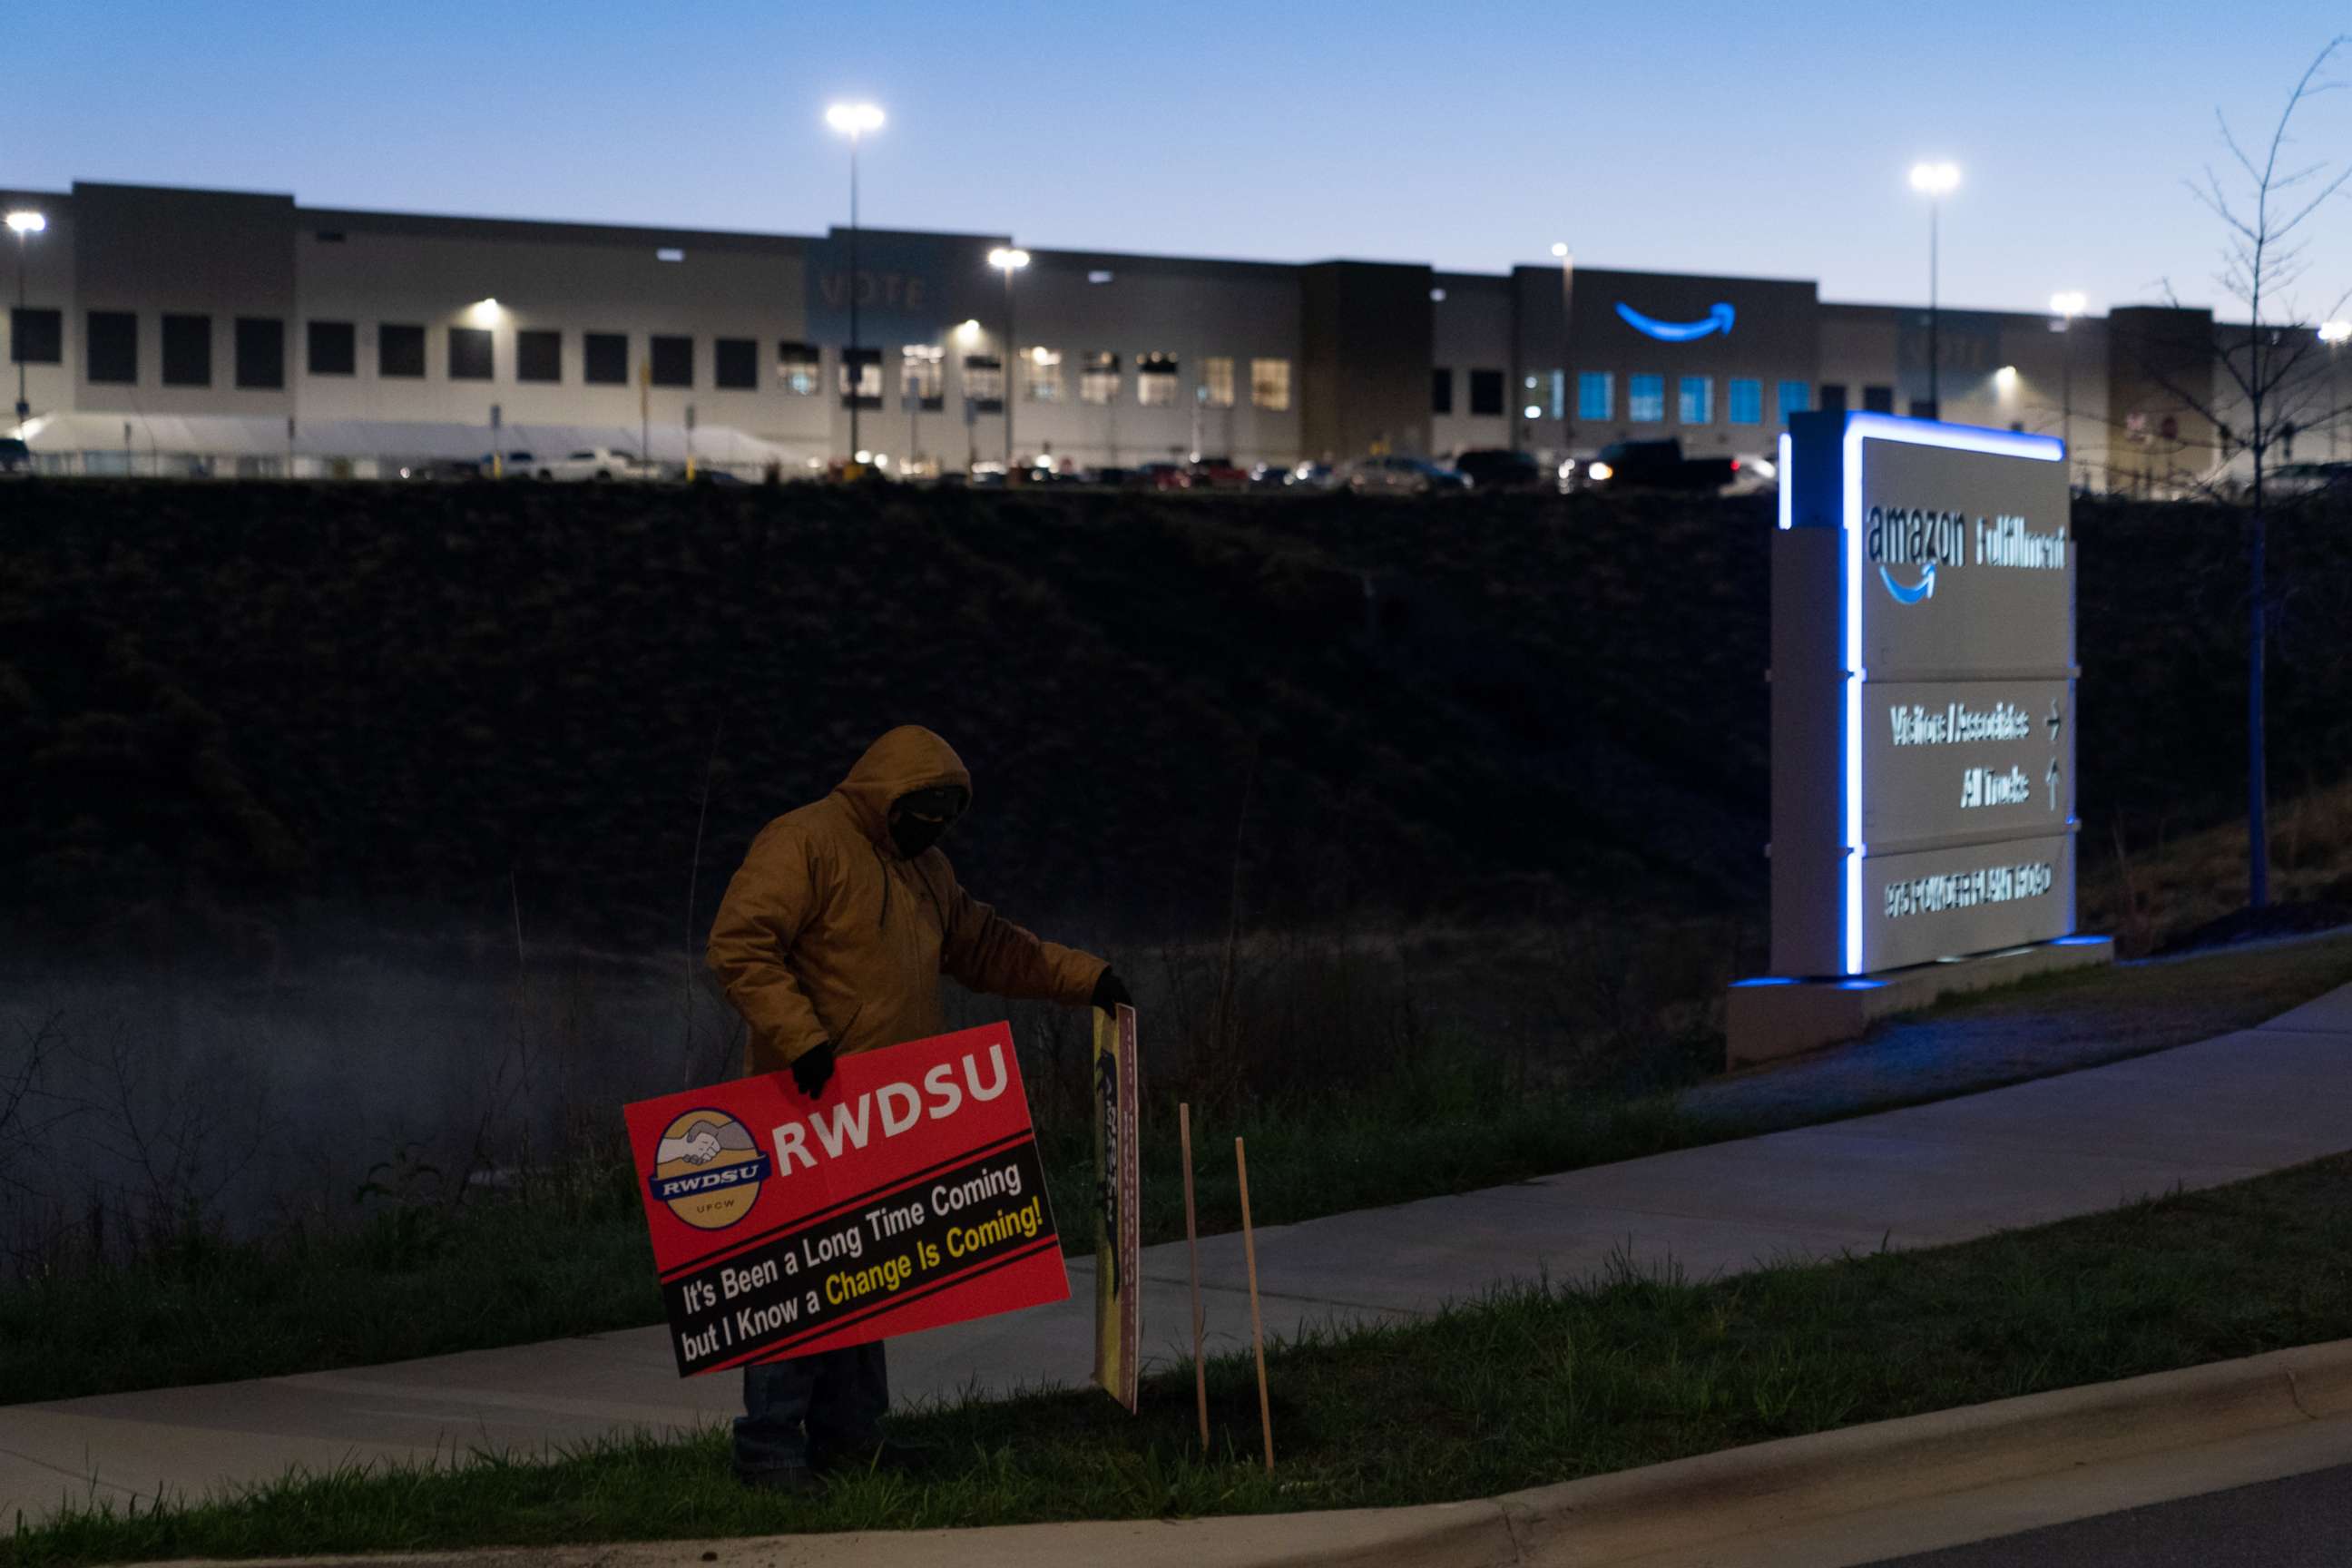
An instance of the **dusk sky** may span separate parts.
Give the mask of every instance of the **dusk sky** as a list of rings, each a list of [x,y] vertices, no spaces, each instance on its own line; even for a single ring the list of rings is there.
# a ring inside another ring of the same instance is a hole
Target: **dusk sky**
[[[1905,174],[1923,156],[1958,161],[1965,180],[1943,211],[1943,296],[1948,304],[2042,310],[2054,289],[2081,288],[2095,309],[2158,297],[2164,278],[2189,301],[2223,304],[2213,279],[2221,231],[2181,184],[2221,157],[2215,109],[2259,142],[2312,56],[2351,17],[2339,0],[2266,0],[2226,9],[2149,0],[1954,6],[1318,3],[784,5],[104,3],[11,7],[9,93],[0,119],[0,184],[59,189],[79,179],[287,192],[311,205],[807,233],[846,220],[847,149],[822,122],[829,100],[871,98],[890,118],[863,153],[864,220],[873,226],[1008,233],[1028,245],[1293,260],[1349,256],[1495,271],[1570,242],[1580,265],[1815,278],[1832,300],[1924,300],[1928,217]],[[2305,310],[2332,307],[2352,280],[2352,200],[2311,226]],[[2313,102],[2298,122],[2306,158],[2352,159],[2352,91]]]

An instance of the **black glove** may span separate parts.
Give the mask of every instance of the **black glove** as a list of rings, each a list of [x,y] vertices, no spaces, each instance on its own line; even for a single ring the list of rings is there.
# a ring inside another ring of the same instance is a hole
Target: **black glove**
[[[835,1064],[835,1052],[831,1043],[825,1042],[803,1053],[789,1065],[795,1082],[803,1093],[813,1100],[817,1099],[834,1074]]]
[[[1090,1005],[1114,1016],[1117,1005],[1123,1005],[1133,1007],[1133,1000],[1124,984],[1112,969],[1106,968],[1095,985]]]

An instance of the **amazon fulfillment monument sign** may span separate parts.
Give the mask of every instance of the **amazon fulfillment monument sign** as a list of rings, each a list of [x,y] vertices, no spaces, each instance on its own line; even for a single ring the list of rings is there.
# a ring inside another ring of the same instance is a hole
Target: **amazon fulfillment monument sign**
[[[1782,440],[1781,503],[1772,554],[1771,976],[1736,984],[1729,1014],[1733,1063],[1779,1056],[1860,1033],[1873,1017],[1917,1006],[1941,994],[2112,956],[2107,940],[2075,936],[2075,551],[2063,444],[2052,438],[1868,414],[1797,415]]]

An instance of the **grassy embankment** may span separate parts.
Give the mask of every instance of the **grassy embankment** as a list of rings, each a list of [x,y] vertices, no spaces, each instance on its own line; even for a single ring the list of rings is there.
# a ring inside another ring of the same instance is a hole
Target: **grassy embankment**
[[[433,1202],[378,1213],[355,1230],[236,1244],[184,1234],[126,1266],[58,1274],[0,1292],[0,1403],[356,1365],[656,1322],[661,1311],[641,1209],[617,1151],[607,1147],[458,1205]],[[1410,1039],[1389,1045],[1383,1071],[1300,1099],[1274,1099],[1232,1112],[1197,1110],[1196,1147],[1223,1150],[1235,1133],[1249,1139],[1256,1220],[1265,1225],[1454,1192],[1735,1136],[1756,1128],[1681,1113],[1667,1098],[1592,1102],[1577,1088],[1515,1083],[1510,1064],[1447,1056]],[[2352,937],[2064,976],[1948,1005],[1956,1026],[2009,1015],[2035,1031],[2096,1030],[2121,1056],[2252,1024],[2352,979]],[[1055,1212],[1079,1247],[1088,1181],[1087,1125],[1034,1087]],[[1181,1201],[1171,1113],[1153,1112],[1145,1146],[1146,1241],[1181,1237]],[[1230,1162],[1203,1157],[1199,1169],[1202,1227],[1211,1234],[1238,1226],[1238,1203]],[[1780,1110],[1771,1125],[1821,1119]],[[1910,1099],[1893,1082],[1881,1104]]]
[[[1259,1468],[1254,1378],[1245,1356],[1211,1367],[1213,1447],[1199,1451],[1189,1370],[1148,1380],[1139,1419],[1092,1393],[946,1408],[905,1421],[910,1436],[939,1447],[931,1473],[908,1479],[856,1474],[805,1503],[744,1492],[730,1479],[724,1435],[609,1443],[534,1461],[287,1479],[234,1498],[129,1518],[81,1513],[0,1542],[7,1568],[186,1555],[268,1555],[1176,1516],[1406,1504],[1481,1496],[1790,1436],[2352,1336],[2352,1158],[2336,1158],[2265,1178],[1949,1247],[1768,1270],[1706,1285],[1625,1277],[1585,1289],[1506,1294],[1423,1322],[1286,1349],[1271,1357],[1279,1468]]]

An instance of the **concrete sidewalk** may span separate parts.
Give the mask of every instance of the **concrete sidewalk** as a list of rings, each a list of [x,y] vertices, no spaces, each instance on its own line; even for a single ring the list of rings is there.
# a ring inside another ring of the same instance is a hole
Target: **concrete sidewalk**
[[[1674,1263],[1693,1279],[1851,1251],[1937,1245],[2089,1212],[2173,1188],[2215,1185],[2352,1149],[2352,986],[2251,1030],[2096,1068],[1908,1110],[1259,1232],[1258,1252],[1268,1332],[1286,1337],[1328,1325],[1410,1318],[1514,1279],[1583,1279],[1621,1255],[1641,1268]],[[0,1408],[0,1521],[43,1519],[64,1500],[198,1497],[213,1486],[360,1462],[564,1443],[629,1428],[678,1429],[713,1423],[739,1408],[732,1377],[680,1381],[658,1327],[367,1368]],[[913,1336],[889,1347],[897,1403],[1084,1383],[1091,1352],[1091,1274],[1074,1263],[1071,1300],[1058,1306]],[[1147,1337],[1166,1362],[1187,1354],[1187,1258],[1180,1243],[1145,1253]],[[1202,1243],[1204,1304],[1215,1348],[1244,1344],[1248,1320],[1238,1236]]]

